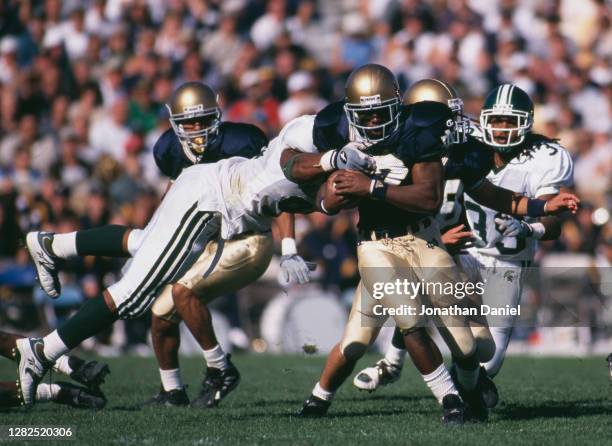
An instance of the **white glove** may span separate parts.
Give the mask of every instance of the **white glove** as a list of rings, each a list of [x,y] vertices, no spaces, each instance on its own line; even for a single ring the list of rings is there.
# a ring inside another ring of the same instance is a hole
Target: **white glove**
[[[293,255],[281,256],[280,267],[281,265],[281,277],[278,279],[281,284],[286,286],[292,283],[304,284],[310,281],[310,271],[306,263],[302,257],[294,253]]]
[[[281,286],[286,287],[293,283],[303,284],[310,281],[310,270],[307,264],[302,257],[297,254],[297,250],[295,240],[291,238],[284,238],[281,243],[281,259],[280,263],[281,271],[278,279]]]
[[[529,223],[519,220],[505,214],[503,214],[499,217],[495,218],[495,222],[497,230],[505,237],[511,237],[524,238],[529,237],[533,235],[533,230]]]
[[[322,168],[326,171],[330,171],[338,169],[361,171],[368,174],[374,172],[376,168],[376,164],[374,158],[364,153],[366,146],[357,142],[350,142],[339,150],[330,151],[324,154],[320,162]]]

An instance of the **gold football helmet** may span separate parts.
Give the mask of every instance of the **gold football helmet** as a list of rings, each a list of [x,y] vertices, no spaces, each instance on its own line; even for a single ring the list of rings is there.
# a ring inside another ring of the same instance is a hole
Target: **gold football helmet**
[[[176,89],[173,93],[167,106],[170,123],[182,146],[184,153],[191,162],[197,163],[207,147],[217,135],[222,114],[218,104],[217,94],[208,86],[199,82],[187,82]]]
[[[453,144],[466,142],[470,127],[469,119],[464,115],[463,102],[452,86],[445,82],[437,79],[422,79],[413,84],[406,92],[403,97],[403,104],[410,105],[424,101],[429,101],[438,102],[447,105],[451,110],[455,119],[451,129],[446,139],[446,144]]]
[[[400,96],[398,83],[393,73],[384,66],[376,64],[367,64],[351,72],[345,86],[346,101],[344,108],[351,128],[367,143],[374,143],[385,140],[398,129],[399,123]]]

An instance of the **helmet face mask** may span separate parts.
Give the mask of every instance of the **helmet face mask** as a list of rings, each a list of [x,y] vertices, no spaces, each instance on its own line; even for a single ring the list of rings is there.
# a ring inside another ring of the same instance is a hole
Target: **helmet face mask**
[[[438,102],[447,105],[453,113],[453,120],[448,122],[448,129],[444,138],[445,146],[467,142],[468,135],[470,134],[470,120],[464,113],[464,105],[462,100],[457,94],[453,87],[443,81],[436,79],[422,79],[411,86],[404,95],[403,100],[404,104],[409,105],[424,101]]]
[[[367,64],[353,71],[346,82],[346,100],[344,108],[351,130],[367,144],[372,144],[383,141],[392,135],[399,127],[400,104],[399,87],[393,73],[385,67],[375,64]]]
[[[398,129],[399,125],[399,98],[388,100],[384,102],[380,102],[380,97],[374,99],[372,104],[366,105],[346,103],[344,107],[350,125],[367,143],[376,143],[384,140]]]
[[[448,99],[447,103],[453,113],[454,119],[445,137],[445,145],[458,144],[467,142],[468,136],[470,133],[470,120],[464,113],[464,105],[462,99],[456,98]]]
[[[206,149],[212,142],[218,134],[222,114],[217,102],[217,97],[211,89],[205,85],[197,82],[190,82],[181,86],[174,92],[170,103],[165,105],[169,112],[169,120],[173,129],[181,144],[184,153],[191,162],[197,163]]]
[[[527,134],[531,131],[533,123],[533,103],[525,92],[514,85],[504,84],[491,91],[487,97],[480,114],[480,124],[482,129],[484,142],[500,153],[507,153],[523,143]]]

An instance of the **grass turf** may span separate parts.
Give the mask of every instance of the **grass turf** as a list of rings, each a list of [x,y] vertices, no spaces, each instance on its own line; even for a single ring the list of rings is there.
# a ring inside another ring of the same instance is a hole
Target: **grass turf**
[[[318,420],[301,420],[292,416],[301,406],[318,377],[325,358],[310,356],[272,356],[240,355],[234,360],[242,374],[242,383],[217,409],[207,410],[141,407],[137,405],[157,392],[159,380],[154,360],[129,357],[108,360],[112,371],[104,388],[110,403],[101,411],[78,410],[52,404],[41,404],[26,412],[20,409],[0,413],[0,425],[71,425],[76,427],[77,444],[199,445],[218,444],[286,444],[299,445],[340,444],[344,445],[421,444],[493,444],[612,444],[612,390],[603,358],[560,359],[509,358],[497,380],[502,402],[492,415],[489,423],[450,429],[443,427],[440,421],[441,411],[413,367],[408,364],[400,382],[371,394],[358,392],[348,381],[340,390],[327,418]],[[197,358],[183,358],[184,377],[191,398],[198,392],[202,361]],[[14,379],[15,373],[11,363],[3,360],[0,364],[0,380]],[[357,370],[372,363],[376,356],[368,356],[359,363]]]

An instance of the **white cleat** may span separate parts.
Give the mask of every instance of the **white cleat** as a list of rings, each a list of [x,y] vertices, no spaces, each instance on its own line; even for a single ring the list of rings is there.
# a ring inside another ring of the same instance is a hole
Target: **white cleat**
[[[37,271],[38,279],[41,287],[50,297],[54,299],[60,296],[61,287],[55,262],[49,251],[50,245],[53,240],[53,233],[43,232],[29,232],[26,237],[26,245]]]
[[[402,368],[389,363],[387,360],[383,358],[376,363],[373,367],[369,367],[359,372],[355,377],[353,381],[354,386],[361,390],[363,390],[371,392],[377,390],[379,387],[390,384],[398,380],[401,375]]]
[[[44,345],[42,339],[36,338],[23,338],[16,341],[15,358],[18,363],[19,391],[24,405],[30,407],[34,404],[37,388],[39,383],[47,371],[52,365],[42,357],[42,349]]]

